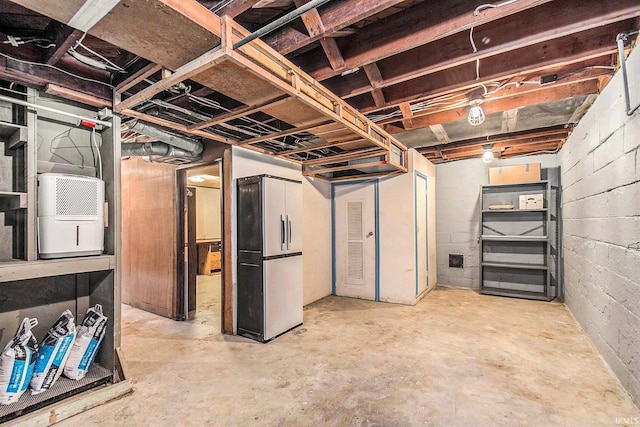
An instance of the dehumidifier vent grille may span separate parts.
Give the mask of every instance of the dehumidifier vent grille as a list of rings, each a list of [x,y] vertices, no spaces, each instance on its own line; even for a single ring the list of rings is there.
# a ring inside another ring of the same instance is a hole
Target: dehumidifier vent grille
[[[94,216],[98,215],[98,182],[79,179],[67,178],[56,178],[56,215],[63,216]]]

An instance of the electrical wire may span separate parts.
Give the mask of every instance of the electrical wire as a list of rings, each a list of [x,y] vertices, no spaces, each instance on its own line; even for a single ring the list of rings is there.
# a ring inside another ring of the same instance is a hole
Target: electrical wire
[[[48,49],[52,47],[55,47],[55,43],[52,43],[49,39],[33,37],[26,37],[26,38],[7,35],[7,39],[1,43],[6,44],[10,44],[14,47],[19,47],[17,46],[26,44],[33,43],[37,46],[44,49]]]
[[[481,11],[492,8],[497,8],[517,2],[519,0],[508,0],[498,4],[483,4],[475,8],[473,15],[478,16]],[[472,47],[473,53],[477,53],[478,51],[473,37],[474,25],[472,25],[470,29],[469,36],[470,42]],[[480,80],[480,59],[476,59],[475,62],[476,80]]]
[[[17,62],[36,66],[40,66],[54,69],[58,71],[78,79],[103,85],[113,89],[115,87],[111,84],[94,79],[89,78],[78,75],[64,70],[55,66],[44,63],[40,63],[34,62],[18,59],[0,52],[0,56],[2,56],[6,58]]]
[[[102,69],[106,69],[110,71],[115,71],[123,73],[127,73],[127,71],[100,54],[91,49],[87,46],[82,43],[86,37],[87,33],[85,32],[76,42],[74,46],[70,47],[67,52],[75,58],[84,63],[91,66]],[[105,62],[105,64],[102,64],[96,61],[77,52],[76,50],[79,46],[88,52],[96,56]]]

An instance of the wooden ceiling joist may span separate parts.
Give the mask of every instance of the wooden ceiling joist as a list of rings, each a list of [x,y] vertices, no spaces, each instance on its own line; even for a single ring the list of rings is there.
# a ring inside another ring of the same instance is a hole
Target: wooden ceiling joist
[[[329,4],[319,13],[319,17],[322,21],[323,25],[323,31],[312,34],[314,35],[304,33],[299,31],[293,26],[289,26],[275,32],[271,35],[265,37],[265,41],[274,49],[284,55],[290,53],[324,37],[329,37],[336,32],[350,25],[363,20],[384,10],[400,3],[405,0],[343,0],[341,1],[335,1]]]
[[[477,27],[474,32],[478,52],[474,53],[470,44],[469,31],[465,30],[447,37],[428,42],[409,50],[379,60],[385,78],[376,87],[383,88],[445,69],[450,69],[465,63],[488,58],[508,51],[546,42],[583,31],[637,16],[638,8],[636,0],[623,0],[616,2],[585,2],[581,0],[568,0],[559,3],[552,2],[521,12],[518,19],[504,18]],[[341,96],[352,97],[371,90],[358,76],[350,75],[339,78],[343,85],[350,88],[349,92],[335,92]],[[325,64],[321,70],[307,68],[311,75],[322,81],[330,68]],[[323,63],[314,57],[312,62],[316,67]],[[298,62],[305,68],[304,58],[299,58]],[[333,88],[332,80],[327,82],[328,87]],[[421,58],[420,62],[414,59]]]
[[[553,84],[542,86],[525,85],[522,93],[516,91],[514,95],[507,97],[488,98],[483,101],[482,106],[485,115],[563,99],[598,93],[598,80],[594,78],[589,80],[581,81],[570,84]],[[392,127],[386,130],[391,133],[397,133],[406,130],[442,124],[466,119],[469,107],[465,105],[464,107],[449,108],[420,112],[414,112],[411,121],[411,127],[403,129]],[[401,121],[401,117],[383,121],[383,123],[391,123]]]
[[[472,62],[425,76],[384,88],[387,105],[395,105],[421,98],[446,94],[454,90],[466,89],[477,87],[482,83],[489,84],[496,81],[501,81],[525,75],[548,72],[550,68],[558,68],[599,58],[601,63],[610,64],[610,54],[615,53],[615,36],[629,27],[629,23],[624,21],[586,31],[578,38],[572,35],[558,40],[553,44],[544,43],[504,53],[481,62],[479,81],[476,76],[476,64]],[[374,104],[370,96],[366,94],[350,98],[350,104],[366,113],[379,110]],[[351,91],[349,87],[330,87],[340,96],[344,96]]]
[[[406,51],[430,41],[437,40],[464,30],[469,30],[473,26],[479,26],[544,3],[550,0],[523,0],[498,8],[484,10],[476,17],[473,12],[477,4],[464,0],[442,1],[417,4],[384,20],[368,25],[345,41],[343,52],[346,68],[351,69]],[[302,68],[318,80],[323,80],[340,74],[310,52],[296,61]],[[276,49],[280,50],[280,46],[276,45]]]

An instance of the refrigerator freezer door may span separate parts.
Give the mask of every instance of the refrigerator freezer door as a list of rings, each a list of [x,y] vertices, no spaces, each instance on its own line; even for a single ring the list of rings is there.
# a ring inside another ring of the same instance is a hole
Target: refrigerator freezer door
[[[265,323],[264,340],[269,340],[301,324],[303,320],[302,270],[302,256],[292,256],[264,261],[264,291]]]
[[[286,193],[286,181],[265,177],[263,180],[263,193],[262,197],[263,203],[263,226],[264,230],[263,253],[265,257],[284,254],[288,251],[286,250],[287,238],[287,228],[285,208]]]
[[[291,253],[300,252],[302,251],[302,216],[301,212],[302,204],[302,185],[299,183],[289,182],[285,182],[286,186],[286,191],[287,247],[287,252]]]

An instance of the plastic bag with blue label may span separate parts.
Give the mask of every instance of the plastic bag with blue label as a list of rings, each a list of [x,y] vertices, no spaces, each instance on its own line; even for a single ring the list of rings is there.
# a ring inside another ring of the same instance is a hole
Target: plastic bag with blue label
[[[28,387],[34,369],[38,347],[38,343],[30,330],[38,324],[37,318],[25,318],[22,322],[15,336],[7,345],[0,355],[0,405],[7,405],[16,402]]]
[[[62,373],[64,366],[69,355],[76,335],[76,329],[73,316],[70,310],[65,310],[48,331],[40,346],[32,378],[30,384],[32,390],[31,394],[37,394],[46,391],[55,383]]]
[[[75,380],[80,380],[85,376],[96,356],[101,342],[104,338],[108,319],[102,312],[102,306],[98,304],[94,307],[89,309],[81,324],[78,328],[77,336],[68,360],[64,368],[64,375],[68,378]]]

